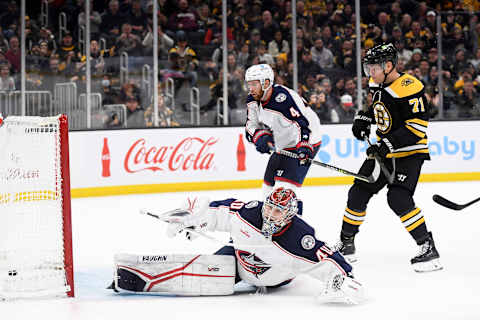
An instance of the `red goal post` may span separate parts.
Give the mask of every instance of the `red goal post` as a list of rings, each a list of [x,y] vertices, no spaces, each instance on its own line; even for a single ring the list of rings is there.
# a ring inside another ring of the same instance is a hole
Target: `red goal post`
[[[70,188],[68,130],[68,122],[66,114],[53,117],[22,117],[12,116],[4,119],[0,129],[0,299],[52,296],[74,296],[71,207]]]

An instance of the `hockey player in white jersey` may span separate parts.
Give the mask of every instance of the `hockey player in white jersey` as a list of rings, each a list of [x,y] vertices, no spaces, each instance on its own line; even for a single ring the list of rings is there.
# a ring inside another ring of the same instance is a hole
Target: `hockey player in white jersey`
[[[249,92],[247,99],[247,109],[246,136],[248,141],[255,144],[257,150],[261,153],[270,153],[271,149],[292,151],[297,153],[298,159],[275,153],[271,155],[265,171],[263,188],[265,197],[275,186],[282,186],[294,189],[302,185],[310,166],[308,159],[314,158],[321,144],[320,121],[317,115],[310,107],[306,106],[302,98],[294,91],[284,86],[274,84],[274,74],[272,68],[267,64],[252,65],[246,70],[245,77]]]
[[[210,201],[206,198],[191,199],[180,209],[165,213],[158,218],[169,223],[167,235],[171,237],[183,232],[189,236],[210,231],[229,232],[232,241],[212,255],[179,255],[171,254],[147,256],[143,255],[117,255],[115,259],[116,267],[114,281],[111,287],[117,291],[140,292],[164,292],[182,295],[229,295],[234,293],[234,284],[242,280],[259,288],[274,288],[290,283],[298,274],[306,274],[317,280],[312,283],[318,286],[318,299],[322,302],[334,302],[356,304],[364,300],[363,286],[353,277],[351,264],[347,263],[341,254],[332,250],[315,236],[315,230],[298,216],[302,210],[302,202],[297,199],[293,190],[280,187],[273,190],[264,202],[257,201],[243,202],[233,198],[217,201]]]

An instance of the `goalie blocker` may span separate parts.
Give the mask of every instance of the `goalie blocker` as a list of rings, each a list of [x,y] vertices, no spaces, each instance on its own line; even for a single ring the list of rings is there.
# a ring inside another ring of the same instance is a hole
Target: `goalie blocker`
[[[230,295],[234,293],[235,275],[235,260],[233,256],[213,255],[195,255],[181,254],[147,255],[117,254],[115,258],[115,271],[113,283],[109,288],[119,292],[167,293],[179,295],[199,296],[222,295]]]

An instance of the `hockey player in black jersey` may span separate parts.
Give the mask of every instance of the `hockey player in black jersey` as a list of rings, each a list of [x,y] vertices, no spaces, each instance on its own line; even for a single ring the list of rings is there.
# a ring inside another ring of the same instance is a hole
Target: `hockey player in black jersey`
[[[430,159],[427,143],[428,105],[424,92],[424,85],[415,77],[405,73],[400,73],[396,70],[397,50],[392,44],[382,44],[368,50],[363,61],[363,68],[369,78],[369,93],[372,97],[372,103],[366,111],[360,110],[354,120],[352,130],[355,137],[360,140],[369,139],[371,125],[376,124],[377,143],[367,149],[368,158],[359,169],[360,174],[369,175],[375,165],[374,156],[378,156],[394,176],[392,184],[388,182],[383,172],[375,183],[370,184],[356,179],[349,191],[347,206],[344,213],[342,229],[337,249],[351,262],[356,261],[354,239],[365,218],[367,205],[372,196],[387,186],[387,199],[390,207],[400,219],[402,224],[419,246],[420,252],[410,261],[415,271],[420,272],[433,271],[442,269],[432,236],[432,233],[428,231],[422,211],[414,202],[413,197],[424,161]]]

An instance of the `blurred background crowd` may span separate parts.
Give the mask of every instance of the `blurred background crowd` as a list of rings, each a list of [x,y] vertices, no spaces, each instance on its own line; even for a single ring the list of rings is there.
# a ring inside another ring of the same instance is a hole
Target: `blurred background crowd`
[[[383,42],[393,42],[399,52],[398,71],[413,74],[424,83],[429,100],[431,117],[435,119],[480,119],[480,4],[479,0],[433,1],[398,0],[394,1],[361,0],[361,52],[356,52],[355,17],[354,0],[314,0],[296,1],[296,17],[292,17],[292,2],[284,0],[228,0],[227,5],[227,66],[222,65],[222,0],[158,0],[158,110],[159,126],[219,125],[218,101],[223,95],[223,67],[228,69],[228,106],[231,111],[229,124],[242,125],[246,116],[244,72],[251,64],[268,63],[274,68],[276,82],[293,88],[292,33],[292,19],[296,19],[298,91],[324,123],[351,123],[357,108],[356,55],[363,56],[366,49]],[[91,117],[91,128],[149,127],[154,125],[152,100],[153,32],[153,2],[145,0],[91,0],[90,29],[91,92],[99,97]],[[48,99],[27,110],[42,115],[53,111],[55,103],[71,106],[80,117],[85,113],[85,101],[80,98],[86,91],[85,20],[85,0],[46,0],[27,2],[25,21],[26,27],[26,91],[51,93]],[[0,0],[0,107],[4,114],[16,113],[13,92],[20,90],[21,59],[20,42],[20,1]],[[439,74],[443,78],[442,113],[438,109],[440,99]],[[201,117],[196,123],[191,120],[195,108]],[[363,104],[369,103],[365,90],[361,91]],[[441,43],[441,69],[439,69],[439,39]],[[198,88],[198,97],[192,97],[192,88]],[[364,89],[368,79],[364,77],[360,80]],[[85,123],[80,123],[75,129],[85,129]]]

